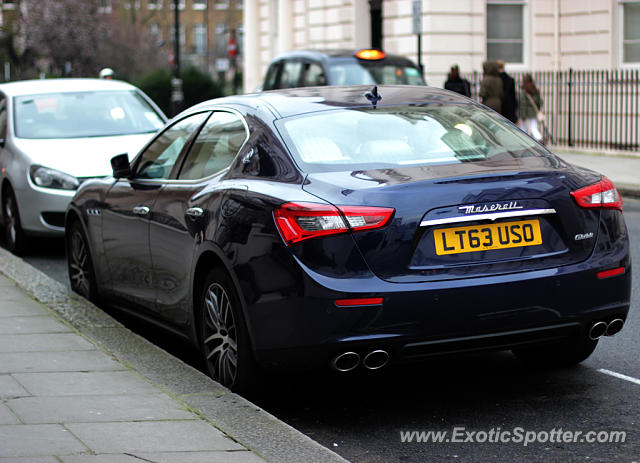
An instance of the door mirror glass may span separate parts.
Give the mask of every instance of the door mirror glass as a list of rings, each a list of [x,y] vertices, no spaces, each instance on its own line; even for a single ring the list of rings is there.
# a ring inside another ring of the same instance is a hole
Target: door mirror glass
[[[113,157],[111,160],[111,164],[113,172],[113,177],[118,178],[127,178],[131,176],[131,172],[129,160],[127,152]]]

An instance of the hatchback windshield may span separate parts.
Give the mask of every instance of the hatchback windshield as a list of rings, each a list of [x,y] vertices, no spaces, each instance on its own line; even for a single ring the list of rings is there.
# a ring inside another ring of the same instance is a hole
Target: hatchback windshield
[[[288,144],[292,145],[294,156],[306,172],[382,168],[411,165],[428,165],[470,162],[521,156],[546,152],[537,143],[490,111],[467,105],[439,105],[329,110],[282,120],[279,125]]]
[[[123,135],[154,132],[164,125],[162,119],[141,95],[134,91],[89,91],[83,92],[54,93],[14,97],[16,137],[32,139],[93,137]]]
[[[418,69],[412,66],[397,64],[384,64],[380,62],[372,61],[365,62],[349,60],[341,60],[328,64],[331,85],[387,84],[394,85],[426,85],[420,74]]]

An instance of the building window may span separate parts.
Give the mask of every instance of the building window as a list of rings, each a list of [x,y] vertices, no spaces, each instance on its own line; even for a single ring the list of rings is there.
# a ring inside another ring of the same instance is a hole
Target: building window
[[[136,10],[140,9],[141,3],[141,1],[139,0],[126,0],[124,3],[124,5],[125,9],[130,10],[132,7],[136,9]]]
[[[244,39],[244,27],[243,23],[239,23],[236,28],[236,39],[237,55],[241,55],[243,53]]]
[[[15,9],[16,5],[16,4],[15,0],[4,0],[2,3],[2,7],[5,9],[9,10],[10,9]]]
[[[215,9],[227,9],[229,5],[229,0],[214,0]]]
[[[205,55],[206,51],[207,41],[207,33],[206,26],[204,23],[194,24],[193,33],[193,38],[194,50],[195,54],[200,55]]]
[[[218,55],[226,55],[226,42],[225,38],[226,32],[226,27],[225,23],[217,23],[215,28],[216,42],[216,51]]]
[[[207,0],[193,0],[193,9],[196,10],[205,10],[207,6]]]
[[[111,13],[112,9],[111,0],[99,0],[98,3],[98,13]]]
[[[525,30],[525,15],[526,1],[507,1],[489,0],[487,3],[487,60],[496,60],[501,59],[508,63],[521,64],[525,64],[525,48],[524,44]]]
[[[244,0],[236,0],[236,9],[241,10],[244,8]]]
[[[163,7],[163,0],[148,0],[147,8],[150,10],[161,10]]]
[[[620,51],[621,61],[623,65],[636,65],[640,64],[640,1],[624,1],[619,4],[621,29]]]
[[[158,23],[151,23],[149,26],[149,32],[150,34],[153,38],[156,43],[160,43],[163,39],[162,35],[162,31]]]
[[[183,10],[185,7],[185,0],[179,0],[178,6],[179,10]],[[175,5],[173,0],[170,0],[170,7],[173,11],[175,9]]]

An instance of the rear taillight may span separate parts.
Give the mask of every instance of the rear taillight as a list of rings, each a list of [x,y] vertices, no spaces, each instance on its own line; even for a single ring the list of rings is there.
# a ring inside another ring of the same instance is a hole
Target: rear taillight
[[[607,178],[602,176],[600,181],[596,183],[572,192],[571,193],[579,206],[587,208],[601,208],[616,209],[622,211],[622,200],[613,183]]]
[[[312,238],[343,233],[350,231],[355,232],[383,227],[389,222],[394,212],[393,208],[358,206],[340,206],[336,207],[332,205],[302,202],[283,204],[274,211],[275,222],[280,233],[287,244],[293,244],[300,241]]]

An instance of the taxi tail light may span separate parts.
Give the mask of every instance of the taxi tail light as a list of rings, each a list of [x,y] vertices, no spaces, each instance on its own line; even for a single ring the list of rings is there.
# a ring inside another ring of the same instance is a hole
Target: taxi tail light
[[[324,236],[345,233],[351,231],[355,232],[384,227],[390,220],[395,210],[391,208],[360,206],[336,206],[325,204],[302,202],[290,202],[282,205],[274,211],[275,222],[278,229],[285,242],[289,245],[308,239]]]
[[[616,209],[622,211],[622,200],[617,190],[612,182],[606,177],[602,176],[600,181],[596,183],[571,192],[578,205],[585,208],[593,208]]]

